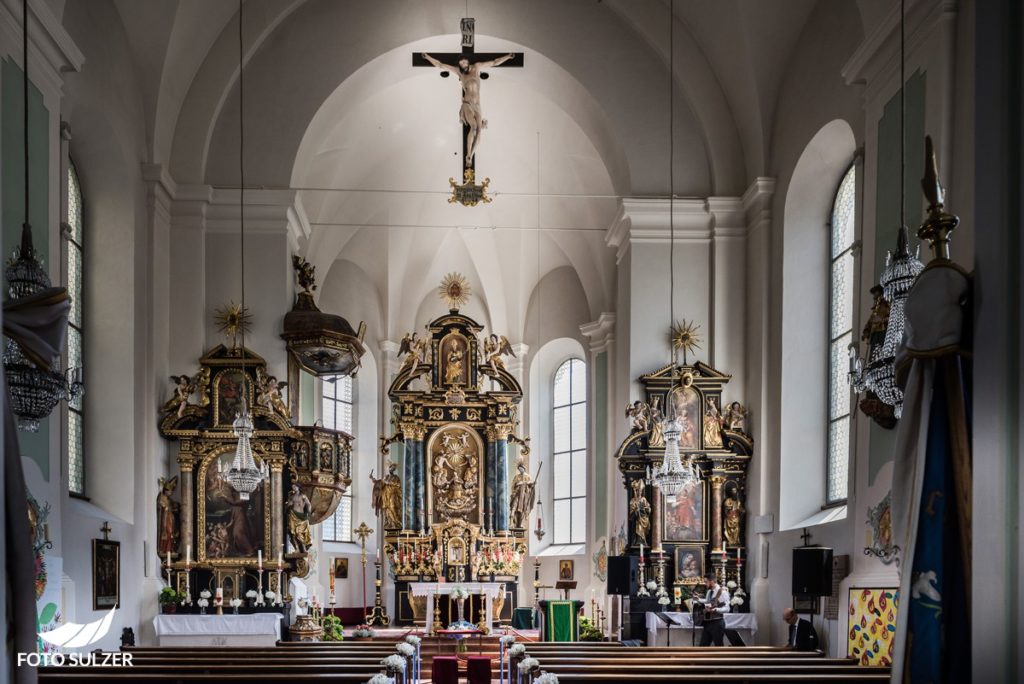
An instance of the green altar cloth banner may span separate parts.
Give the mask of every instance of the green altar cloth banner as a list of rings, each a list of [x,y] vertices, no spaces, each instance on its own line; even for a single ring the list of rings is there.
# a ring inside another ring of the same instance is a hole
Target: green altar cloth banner
[[[548,601],[547,605],[545,625],[545,641],[568,642],[578,641],[577,601]]]

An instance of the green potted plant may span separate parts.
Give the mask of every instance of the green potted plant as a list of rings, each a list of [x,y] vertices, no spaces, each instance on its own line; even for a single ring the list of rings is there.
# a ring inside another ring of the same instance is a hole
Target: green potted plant
[[[325,614],[322,619],[323,634],[322,641],[343,641],[343,627],[340,618],[334,615]]]
[[[182,599],[182,595],[172,587],[164,587],[158,597],[158,601],[164,614],[174,614],[179,604]]]

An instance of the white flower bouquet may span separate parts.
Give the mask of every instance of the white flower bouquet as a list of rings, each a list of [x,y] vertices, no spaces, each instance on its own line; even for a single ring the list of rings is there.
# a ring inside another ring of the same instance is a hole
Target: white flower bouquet
[[[421,642],[421,638],[416,635],[410,634],[405,637],[405,641],[409,644],[413,645],[414,647],[418,647]]]
[[[258,593],[254,590],[250,589],[245,594],[246,598],[252,599],[256,598],[257,594]]]
[[[407,662],[405,657],[396,654],[385,657],[379,664],[389,672],[387,673],[399,673],[405,671]]]
[[[395,682],[394,678],[382,673],[378,673],[368,680],[366,684],[394,684]]]
[[[731,591],[736,589],[737,585],[735,581],[731,580],[730,580],[726,583],[726,587]]]
[[[265,597],[270,600],[272,601],[274,600],[276,596],[275,592],[269,590],[265,592]]]
[[[671,601],[667,595],[662,595],[658,600],[658,604],[664,606],[665,606],[669,605]]]
[[[658,585],[656,581],[651,580],[646,583],[646,587],[648,591],[654,591],[656,590]]]
[[[465,587],[459,586],[455,586],[450,593],[451,598],[458,600],[459,599],[468,599],[470,596],[470,592]]]
[[[501,644],[505,647],[509,647],[514,644],[516,639],[514,635],[503,635],[499,640]]]
[[[545,672],[539,676],[534,680],[534,684],[558,684],[557,674]]]
[[[207,590],[202,590],[200,593],[200,597],[203,599],[208,599],[213,595]]]
[[[512,645],[509,649],[509,656],[512,658],[517,658],[522,656],[525,654],[526,648],[525,644],[518,643]]]
[[[408,658],[414,656],[416,652],[416,647],[411,644],[404,642],[399,642],[396,646],[396,650],[398,654],[404,657]]]
[[[528,657],[522,660],[518,665],[519,672],[522,674],[527,674],[538,668],[539,668],[539,662],[536,658]]]
[[[242,600],[238,598],[232,598],[229,602],[230,606],[234,608],[239,608],[242,604]]]
[[[201,598],[197,601],[197,605],[201,608],[205,608],[208,607],[209,603],[208,599],[206,598]]]
[[[735,606],[743,605],[744,600],[741,596],[737,595],[737,596],[732,597],[730,601],[730,605]]]

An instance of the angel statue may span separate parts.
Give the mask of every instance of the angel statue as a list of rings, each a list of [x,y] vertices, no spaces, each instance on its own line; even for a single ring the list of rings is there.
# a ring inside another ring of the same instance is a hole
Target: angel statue
[[[289,537],[294,548],[301,553],[305,553],[312,543],[309,519],[312,512],[312,505],[309,498],[303,493],[297,484],[292,484],[288,501],[288,529]]]
[[[166,402],[161,411],[168,413],[176,413],[178,418],[182,418],[187,407],[189,398],[196,391],[196,385],[188,375],[182,375],[178,376],[170,376],[171,382],[175,383],[174,392],[172,398]]]
[[[171,478],[160,477],[158,481],[160,492],[157,499],[159,528],[158,543],[158,553],[162,556],[168,553],[177,553],[177,548],[179,529],[177,522],[181,505],[172,498],[178,484],[178,475]]]
[[[287,420],[291,421],[291,413],[280,392],[287,387],[288,383],[278,381],[276,377],[261,374],[257,391],[256,403],[272,413],[275,413]]]
[[[725,411],[724,418],[725,428],[728,430],[745,433],[745,426],[748,413],[748,410],[741,405],[738,401],[733,401]]]
[[[628,402],[625,410],[625,417],[632,419],[632,432],[648,432],[650,429],[650,409],[644,402],[637,400],[630,404]]]
[[[372,502],[375,513],[379,516],[383,515],[385,529],[401,529],[402,523],[401,508],[402,504],[401,481],[396,473],[397,463],[391,461],[388,465],[388,474],[380,478],[375,478],[372,470],[369,477],[373,483],[372,496]]]
[[[526,526],[530,512],[535,504],[536,494],[536,481],[529,474],[524,461],[521,456],[517,461],[517,474],[513,479],[511,489],[510,509],[511,527],[515,529],[522,529]]]
[[[407,333],[403,338],[397,356],[406,355],[399,370],[399,374],[409,368],[411,372],[415,372],[419,364],[424,363],[427,349],[429,343],[427,339],[420,339],[415,331],[411,335]]]
[[[492,333],[484,340],[483,349],[485,359],[485,363],[489,364],[495,373],[499,370],[508,371],[502,357],[508,355],[516,357],[507,337],[497,335]]]

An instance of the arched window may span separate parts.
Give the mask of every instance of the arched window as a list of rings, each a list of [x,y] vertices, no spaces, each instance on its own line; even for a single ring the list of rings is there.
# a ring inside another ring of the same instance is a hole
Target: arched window
[[[349,376],[324,377],[321,382],[321,415],[324,427],[343,431],[353,435],[354,413],[353,378]],[[334,513],[322,523],[324,541],[345,542],[352,542],[352,515],[353,505],[352,488],[351,486],[341,498]]]
[[[856,180],[855,165],[851,165],[844,175],[835,194],[831,210],[830,233],[829,372],[826,483],[826,505],[843,503],[847,499],[848,479],[851,393],[847,378],[848,366],[848,349],[853,337],[853,305],[855,268],[854,245],[856,210]]]
[[[71,303],[67,336],[67,356],[66,367],[70,369],[83,369],[83,215],[84,211],[80,181],[75,166],[69,162],[67,173],[67,222],[64,230],[65,280],[67,291]],[[67,464],[69,477],[68,482],[69,491],[76,495],[85,496],[85,470],[83,433],[84,393],[80,393],[67,404]]]
[[[586,402],[586,365],[582,360],[573,358],[564,362],[556,371],[553,384],[553,544],[585,543],[586,539],[586,497],[587,475],[586,442],[587,435]]]

